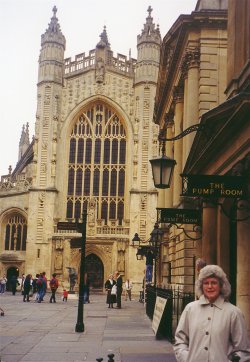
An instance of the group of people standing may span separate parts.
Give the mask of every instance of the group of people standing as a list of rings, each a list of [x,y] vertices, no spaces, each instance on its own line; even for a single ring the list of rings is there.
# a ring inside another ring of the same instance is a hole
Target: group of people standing
[[[108,308],[113,308],[115,303],[116,303],[116,307],[117,309],[121,309],[121,300],[123,289],[123,281],[122,277],[118,271],[117,270],[114,274],[110,274],[109,278],[105,283],[105,289],[107,292],[107,296],[106,303],[108,304]],[[132,282],[128,279],[127,279],[124,286],[125,288],[125,300],[127,300],[127,296],[131,301]]]

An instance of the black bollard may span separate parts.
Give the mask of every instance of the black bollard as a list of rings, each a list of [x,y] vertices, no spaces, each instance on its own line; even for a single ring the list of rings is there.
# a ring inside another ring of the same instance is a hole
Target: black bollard
[[[109,354],[108,357],[108,359],[109,357],[108,362],[116,362],[114,360],[114,356],[116,355],[112,354]]]
[[[96,361],[101,362],[103,361],[103,358],[97,358]]]

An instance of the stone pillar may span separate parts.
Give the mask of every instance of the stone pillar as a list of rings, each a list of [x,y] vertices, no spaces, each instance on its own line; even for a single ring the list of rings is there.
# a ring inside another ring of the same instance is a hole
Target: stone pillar
[[[237,301],[237,305],[241,310],[244,314],[248,330],[249,337],[250,335],[250,312],[249,308],[250,302],[250,280],[249,276],[250,274],[250,245],[249,241],[250,229],[250,219],[245,220],[237,222]],[[247,215],[242,211],[237,214],[238,220],[242,218]]]
[[[208,265],[209,264],[216,264],[217,262],[217,252],[216,254],[217,246],[217,207],[208,203],[204,203],[203,206],[203,213],[202,236],[202,258],[204,258]]]
[[[182,161],[183,147],[183,139],[174,141],[174,158],[176,161],[176,165],[174,171],[173,182],[172,182],[174,186],[173,191],[173,206],[176,207],[180,204],[181,184],[181,179],[180,175],[183,169]],[[184,102],[183,95],[184,97],[183,90],[183,86],[175,88],[174,96],[175,104],[175,113],[174,118],[175,132],[175,136],[179,135],[183,129],[182,125],[183,119],[183,105],[184,107],[183,100]]]
[[[187,52],[185,56],[185,60],[188,68],[187,73],[187,78],[185,92],[186,109],[184,122],[183,126],[184,130],[189,127],[199,122],[199,70],[200,56],[199,49],[198,48]],[[190,152],[191,147],[195,136],[194,132],[184,137],[183,142],[183,163],[184,165]]]
[[[174,136],[173,131],[173,122],[174,114],[172,113],[170,113],[166,115],[166,123],[167,127],[166,136],[169,140],[171,138]],[[173,192],[174,186],[173,179],[170,186],[170,188],[165,190],[165,201],[166,199],[165,207],[167,208],[171,208],[173,205]],[[173,142],[171,141],[167,141],[166,144],[166,156],[173,159],[174,158],[173,147]]]

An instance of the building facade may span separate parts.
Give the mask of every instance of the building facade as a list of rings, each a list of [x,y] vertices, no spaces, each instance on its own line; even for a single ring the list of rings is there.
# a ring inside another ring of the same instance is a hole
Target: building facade
[[[243,312],[250,331],[250,315],[249,310],[250,298],[249,269],[250,262],[249,255],[250,210],[249,185],[250,127],[249,117],[250,113],[249,72],[250,52],[249,45],[250,1],[205,1],[199,0],[195,10],[189,17],[180,17],[163,40],[163,45],[156,99],[155,120],[166,138],[183,135],[172,142],[166,142],[168,155],[177,161],[174,173],[174,179],[170,190],[164,191],[159,199],[159,207],[181,209],[185,208],[200,210],[202,222],[198,225],[186,224],[165,225],[168,241],[163,251],[171,266],[171,284],[180,286],[183,290],[191,291],[195,278],[195,260],[201,256],[209,264],[219,264],[228,275],[232,288],[231,301],[239,306]],[[190,175],[195,176],[201,181],[207,177],[222,177],[220,182],[214,184],[211,194],[220,189],[220,196],[207,195],[190,197],[185,192]],[[226,178],[231,182],[234,176],[239,178],[234,188],[230,192],[225,188]],[[191,126],[198,133],[188,133],[184,131]],[[236,191],[242,181],[243,185],[242,190]]]
[[[9,278],[13,274],[46,272],[49,278],[55,271],[65,286],[68,282],[70,268],[74,268],[79,276],[81,240],[79,232],[72,230],[59,230],[58,222],[74,222],[82,217],[83,211],[87,209],[86,269],[88,273],[93,287],[101,289],[109,274],[117,270],[127,278],[133,280],[135,286],[140,290],[143,277],[144,263],[136,260],[136,250],[130,246],[130,241],[135,232],[139,232],[141,237],[146,240],[149,236],[156,218],[157,192],[153,185],[152,177],[149,171],[149,159],[158,154],[158,126],[152,122],[160,55],[161,38],[159,28],[153,23],[152,8],[148,7],[148,15],[142,31],[137,38],[137,60],[120,54],[115,56],[111,48],[105,27],[95,48],[89,52],[76,55],[74,60],[64,58],[66,40],[62,32],[56,14],[58,10],[54,6],[53,14],[47,30],[41,37],[41,49],[39,57],[37,92],[37,107],[34,137],[30,143],[28,125],[22,129],[19,151],[19,160],[15,169],[9,169],[9,174],[1,177],[0,190],[0,220],[1,232],[0,255],[0,274],[6,273]]]

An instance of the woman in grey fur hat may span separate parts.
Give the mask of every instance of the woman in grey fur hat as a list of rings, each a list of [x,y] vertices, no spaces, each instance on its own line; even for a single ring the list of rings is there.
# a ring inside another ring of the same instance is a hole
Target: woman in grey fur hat
[[[201,269],[196,285],[196,295],[199,296],[199,300],[189,303],[184,310],[182,314],[176,331],[174,348],[176,356],[177,362],[229,362],[236,355],[240,357],[240,362],[250,361],[250,345],[247,334],[246,324],[241,310],[228,301],[231,291],[231,287],[226,275],[222,269],[216,265],[208,265]]]

